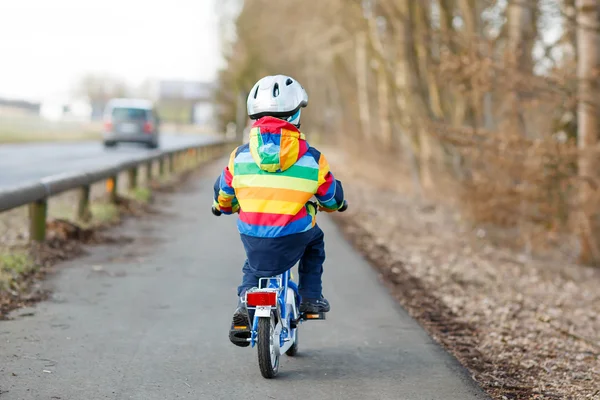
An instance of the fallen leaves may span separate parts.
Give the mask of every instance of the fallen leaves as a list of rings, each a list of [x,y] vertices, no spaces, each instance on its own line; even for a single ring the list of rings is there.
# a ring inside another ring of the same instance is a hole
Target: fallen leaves
[[[489,237],[494,233],[491,227],[473,229],[461,222],[460,215],[443,205],[424,206],[408,195],[404,195],[402,189],[382,191],[377,182],[361,173],[363,165],[339,162],[347,169],[335,172],[343,181],[346,195],[353,203],[347,213],[336,217],[344,232],[380,272],[383,279],[403,306],[440,342],[450,350],[494,399],[599,399],[600,365],[600,293],[597,289],[600,282],[600,270],[575,265],[555,254],[543,262],[492,244]],[[335,155],[327,153],[331,163],[335,163]],[[373,203],[373,193],[377,193],[377,202]],[[393,181],[393,177],[386,176],[387,181]]]

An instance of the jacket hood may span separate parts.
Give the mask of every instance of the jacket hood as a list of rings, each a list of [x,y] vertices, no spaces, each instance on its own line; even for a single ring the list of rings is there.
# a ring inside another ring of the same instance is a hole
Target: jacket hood
[[[309,147],[304,135],[295,126],[284,120],[273,117],[264,117],[259,119],[254,123],[250,133],[249,148],[254,161],[263,170],[267,172],[273,172],[284,171],[292,166],[307,152]]]

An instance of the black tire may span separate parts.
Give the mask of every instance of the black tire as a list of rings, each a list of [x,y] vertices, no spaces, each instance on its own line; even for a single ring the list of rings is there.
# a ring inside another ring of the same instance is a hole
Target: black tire
[[[293,357],[297,355],[298,351],[298,327],[296,327],[294,331],[295,338],[294,339],[294,344],[287,350],[285,354],[288,356]]]
[[[107,148],[114,148],[117,144],[116,142],[112,141],[105,141],[104,143],[104,147]]]
[[[272,332],[275,328],[275,320],[272,313],[270,318],[260,317],[258,323],[257,339],[258,339],[257,347],[259,366],[262,376],[267,379],[273,378],[277,375],[279,367],[279,355],[270,354],[274,351],[271,344]]]
[[[159,147],[158,143],[154,142],[147,144],[147,148],[152,149],[157,149]]]

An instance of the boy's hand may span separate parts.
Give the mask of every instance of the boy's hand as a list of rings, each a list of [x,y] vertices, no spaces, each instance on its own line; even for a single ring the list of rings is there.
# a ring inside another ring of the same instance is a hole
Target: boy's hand
[[[225,209],[225,211],[221,209],[221,207],[218,202],[215,201],[212,206],[211,212],[216,216],[219,216],[223,214],[230,215],[235,214],[239,214],[241,207],[237,203],[229,212],[229,208]]]

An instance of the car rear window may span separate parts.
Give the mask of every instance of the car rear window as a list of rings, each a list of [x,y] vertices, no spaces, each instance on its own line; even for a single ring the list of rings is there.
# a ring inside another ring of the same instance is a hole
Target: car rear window
[[[147,120],[147,110],[143,109],[135,108],[113,108],[112,115],[113,119],[118,120]]]

